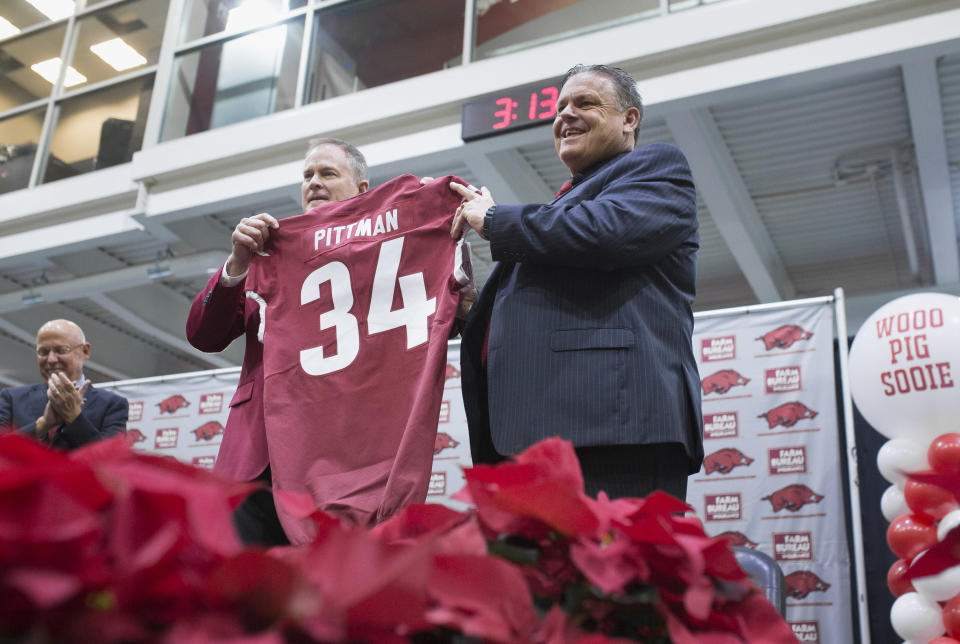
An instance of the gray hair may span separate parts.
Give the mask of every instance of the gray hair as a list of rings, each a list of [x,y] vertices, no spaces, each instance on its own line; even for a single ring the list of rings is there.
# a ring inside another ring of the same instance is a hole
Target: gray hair
[[[634,145],[639,141],[639,123],[643,120],[644,110],[641,97],[635,79],[628,73],[621,68],[600,64],[594,64],[588,65],[578,64],[568,70],[560,83],[560,91],[570,78],[578,74],[587,73],[602,74],[610,78],[613,83],[616,94],[617,106],[620,111],[624,111],[631,107],[639,109],[639,117],[638,126],[634,131]]]
[[[341,148],[346,155],[348,167],[351,169],[357,184],[368,180],[368,167],[367,162],[364,156],[355,146],[340,139],[328,137],[316,138],[309,141],[307,156],[316,148],[323,145],[332,145]]]

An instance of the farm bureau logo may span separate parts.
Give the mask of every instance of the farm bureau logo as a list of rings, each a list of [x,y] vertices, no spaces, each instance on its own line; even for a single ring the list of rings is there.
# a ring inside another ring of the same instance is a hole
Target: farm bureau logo
[[[705,518],[709,521],[715,521],[738,520],[742,519],[742,499],[740,493],[724,493],[726,494],[705,495]]]
[[[223,393],[217,392],[218,393],[213,393],[201,395],[199,403],[199,414],[213,414],[220,413],[222,409],[223,399]]]
[[[813,334],[796,325],[783,325],[757,338],[764,343],[765,350],[769,351],[775,348],[785,349],[791,347],[795,342],[811,338]]]
[[[769,474],[774,475],[801,473],[806,473],[806,450],[805,446],[795,446],[791,447],[781,447],[768,449],[768,454]]]
[[[200,456],[192,458],[192,464],[197,467],[210,470],[214,468],[216,457],[212,455],[208,455],[206,456]]]
[[[819,413],[809,408],[801,402],[795,401],[785,403],[757,416],[757,417],[766,419],[769,430],[778,426],[789,427],[793,427],[799,420],[815,418]]]
[[[723,394],[730,390],[733,386],[743,386],[749,383],[750,379],[746,378],[733,369],[727,369],[718,371],[703,379],[701,383],[702,389],[704,395],[715,393]]]
[[[156,430],[155,439],[155,449],[166,449],[177,447],[179,428],[160,428]]]
[[[818,621],[814,620],[790,622],[789,623],[798,641],[805,644],[820,644],[821,642]]]
[[[738,413],[734,411],[731,412],[703,413],[704,431],[704,440],[714,439],[733,438],[738,437]]]
[[[800,390],[802,389],[801,370],[800,366],[786,366],[765,370],[764,377],[765,390],[767,394],[791,392]]]
[[[128,422],[138,422],[142,420],[144,401],[130,401],[129,405]]]
[[[734,468],[740,466],[748,466],[755,460],[745,455],[736,448],[723,448],[706,456],[703,461],[704,471],[708,475],[714,472],[719,472],[724,475],[729,473]]]
[[[701,361],[706,362],[734,359],[736,358],[736,337],[732,335],[701,339]]]
[[[435,472],[437,471],[431,473],[428,491],[428,496],[444,495],[446,492],[446,472]]]
[[[825,496],[818,494],[803,484],[792,484],[778,490],[767,496],[764,497],[760,500],[769,500],[772,506],[773,512],[778,512],[783,509],[793,512],[797,512],[804,506],[809,503],[819,503]]]
[[[808,531],[796,532],[773,533],[773,550],[774,556],[777,561],[812,561],[812,533]]]

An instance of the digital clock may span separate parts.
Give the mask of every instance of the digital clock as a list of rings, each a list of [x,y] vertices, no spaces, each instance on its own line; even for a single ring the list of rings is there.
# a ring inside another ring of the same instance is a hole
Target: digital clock
[[[556,113],[556,104],[559,93],[560,80],[519,88],[491,95],[462,104],[461,138],[465,142],[521,129],[544,123],[551,123]]]

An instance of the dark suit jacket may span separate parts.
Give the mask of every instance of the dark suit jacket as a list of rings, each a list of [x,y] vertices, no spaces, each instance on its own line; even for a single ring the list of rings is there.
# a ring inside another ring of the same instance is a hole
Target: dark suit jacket
[[[462,383],[474,461],[487,463],[519,452],[543,438],[559,435],[580,446],[678,442],[686,446],[691,474],[699,469],[703,455],[700,383],[692,347],[692,309],[699,242],[695,190],[688,164],[680,151],[670,145],[654,144],[614,157],[575,177],[573,188],[549,204],[498,205],[489,230],[491,253],[498,263],[472,309],[462,334]],[[482,346],[489,325],[487,364],[481,364]]]
[[[125,431],[129,412],[127,399],[112,392],[98,389],[91,384],[84,394],[84,402],[81,413],[74,421],[58,428],[49,444],[53,447],[61,449],[71,449]],[[35,430],[36,420],[43,415],[47,402],[47,383],[3,389],[0,393],[0,428],[12,427],[32,437],[36,437]],[[39,437],[42,442],[47,442],[47,437]]]
[[[245,350],[239,382],[230,403],[230,410],[214,471],[234,480],[247,481],[255,479],[267,468],[269,461],[263,412],[263,379],[262,346],[257,337],[259,322],[259,307],[255,301],[245,297],[245,282],[226,288],[219,283],[221,271],[217,271],[193,301],[186,324],[186,336],[191,345],[205,352],[218,352],[224,350],[236,338],[245,334]]]

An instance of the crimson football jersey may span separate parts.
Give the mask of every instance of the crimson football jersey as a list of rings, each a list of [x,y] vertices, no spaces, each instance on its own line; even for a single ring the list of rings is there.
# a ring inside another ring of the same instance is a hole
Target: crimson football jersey
[[[456,315],[459,289],[467,279],[459,269],[460,244],[450,238],[451,220],[461,198],[447,187],[457,177],[445,177],[424,185],[413,175],[403,175],[373,190],[344,201],[328,203],[303,215],[283,219],[271,236],[264,255],[253,258],[246,280],[247,294],[261,306],[259,337],[263,343],[265,424],[278,515],[293,544],[312,539],[313,523],[303,518],[313,506],[362,525],[378,523],[409,503],[426,500],[444,380],[448,338]]]

